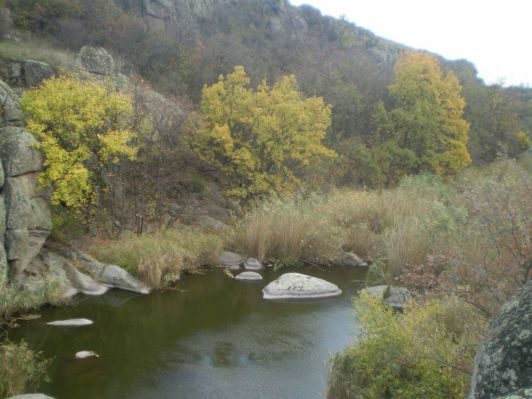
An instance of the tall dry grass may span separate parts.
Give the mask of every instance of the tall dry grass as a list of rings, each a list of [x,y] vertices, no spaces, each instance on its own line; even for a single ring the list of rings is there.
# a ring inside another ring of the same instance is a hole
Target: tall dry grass
[[[320,198],[314,198],[305,200],[275,201],[258,206],[246,215],[235,227],[229,240],[229,244],[233,249],[246,255],[255,257],[262,261],[268,261],[283,265],[288,265],[307,262],[318,263],[325,261],[338,252],[341,242],[341,234],[337,226],[331,223],[324,212],[320,209],[323,205]]]
[[[119,240],[92,242],[89,251],[102,261],[119,265],[148,284],[152,288],[157,289],[178,280],[183,272],[206,266],[215,265],[223,248],[223,241],[221,236],[195,228],[184,228],[168,230],[154,234],[144,235],[124,234]]]

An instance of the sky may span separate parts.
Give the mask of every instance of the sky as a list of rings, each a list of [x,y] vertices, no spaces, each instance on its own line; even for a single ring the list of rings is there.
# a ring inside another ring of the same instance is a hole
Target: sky
[[[338,17],[343,16],[360,27],[368,29],[377,35],[418,49],[422,49],[439,54],[448,59],[466,59],[474,63],[481,77],[488,83],[501,83],[507,85],[526,85],[532,87],[532,0],[289,0],[294,5],[309,4],[321,10],[322,14]]]

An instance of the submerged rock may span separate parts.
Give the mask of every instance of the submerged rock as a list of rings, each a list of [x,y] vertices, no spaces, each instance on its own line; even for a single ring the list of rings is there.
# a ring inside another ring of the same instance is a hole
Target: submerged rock
[[[287,273],[282,275],[276,280],[268,284],[263,290],[263,299],[308,299],[334,297],[342,294],[342,290],[334,284],[326,281],[322,279],[298,273]]]
[[[486,341],[482,345],[475,359],[474,370],[468,399],[503,398],[532,398],[532,281],[529,282],[518,290],[501,309],[499,314],[490,322]]]
[[[47,322],[46,324],[52,326],[58,326],[75,327],[86,326],[94,324],[92,320],[81,318],[77,318],[79,319],[74,319],[60,320],[51,322]]]
[[[251,271],[246,271],[239,274],[235,277],[235,279],[240,280],[251,281],[255,281],[262,280],[263,278],[259,273]]]
[[[412,293],[406,288],[386,285],[381,285],[379,286],[367,287],[361,290],[361,293],[366,292],[370,295],[375,297],[381,300],[386,304],[396,309],[403,309],[408,301],[412,299],[413,297]]]
[[[220,254],[219,259],[219,263],[221,267],[227,267],[235,270],[240,268],[241,264],[245,262],[245,257],[236,253],[228,251],[224,251]]]
[[[93,351],[79,351],[75,354],[75,358],[78,359],[84,359],[94,357],[98,357],[99,359],[99,355]]]
[[[355,254],[351,252],[343,252],[341,255],[331,261],[332,266],[350,267],[367,268],[369,264],[363,260]]]
[[[263,269],[263,266],[259,260],[255,258],[248,258],[244,263],[244,267],[247,271],[248,270],[254,271]]]

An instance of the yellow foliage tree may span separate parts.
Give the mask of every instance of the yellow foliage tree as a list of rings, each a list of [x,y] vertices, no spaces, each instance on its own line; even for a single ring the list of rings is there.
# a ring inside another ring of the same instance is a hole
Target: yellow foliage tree
[[[249,87],[250,81],[243,67],[238,66],[226,77],[220,76],[218,83],[203,88],[200,114],[193,116],[191,120],[192,128],[190,144],[201,160],[227,177],[227,195],[245,201],[263,195],[290,193],[301,183],[301,172],[314,163],[326,158],[334,157],[335,153],[321,144],[331,120],[331,108],[325,105],[321,97],[304,98],[294,76],[285,76],[271,87],[264,81],[254,90]]]
[[[56,204],[60,203],[71,208],[78,209],[94,203],[104,184],[102,177],[108,166],[119,162],[122,157],[132,159],[136,156],[137,148],[131,144],[136,134],[129,129],[132,115],[132,104],[129,95],[114,92],[103,85],[89,81],[81,81],[67,77],[55,77],[44,82],[39,87],[26,91],[21,98],[21,105],[27,116],[27,127],[35,135],[39,142],[39,147],[45,155],[45,169],[41,176],[42,183],[51,183],[53,189],[52,202]]]
[[[427,170],[439,175],[452,175],[471,163],[471,158],[467,149],[469,124],[463,117],[465,101],[461,94],[461,86],[456,76],[451,72],[443,75],[436,57],[425,53],[417,52],[406,52],[400,57],[395,66],[395,83],[388,88],[396,103],[396,107],[391,111],[392,133],[389,139],[395,148],[409,151],[407,174]]]

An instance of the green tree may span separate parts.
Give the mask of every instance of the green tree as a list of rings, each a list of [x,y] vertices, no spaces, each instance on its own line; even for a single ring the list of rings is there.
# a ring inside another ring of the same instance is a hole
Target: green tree
[[[26,91],[21,99],[21,105],[27,116],[27,127],[36,137],[45,156],[45,169],[41,177],[42,183],[51,183],[53,190],[52,202],[56,204],[60,203],[70,208],[79,209],[95,203],[99,193],[105,190],[106,173],[124,157],[133,159],[138,149],[130,143],[135,137],[135,133],[129,129],[132,111],[131,99],[128,95],[117,93],[98,83],[87,81],[80,81],[66,77],[57,77],[46,81],[39,87]]]
[[[436,57],[421,52],[406,52],[398,60],[395,67],[395,82],[389,86],[389,91],[395,102],[395,107],[388,113],[379,104],[374,118],[377,125],[376,133],[381,142],[377,152],[380,157],[389,159],[388,165],[400,165],[403,173],[417,173],[426,169],[438,175],[452,175],[471,163],[471,158],[467,149],[469,124],[463,117],[465,102],[462,96],[460,83],[452,72],[443,75]]]
[[[334,157],[335,153],[321,144],[330,123],[331,108],[325,105],[323,99],[318,97],[304,98],[294,76],[286,76],[282,78],[271,87],[264,81],[254,90],[249,87],[250,80],[241,66],[236,66],[233,73],[221,78],[211,86],[205,86],[202,93],[201,112],[193,118],[193,132],[190,143],[200,159],[226,177],[225,183],[228,195],[244,201],[263,195],[288,193],[294,190],[301,182],[301,176],[308,167],[324,158]]]

